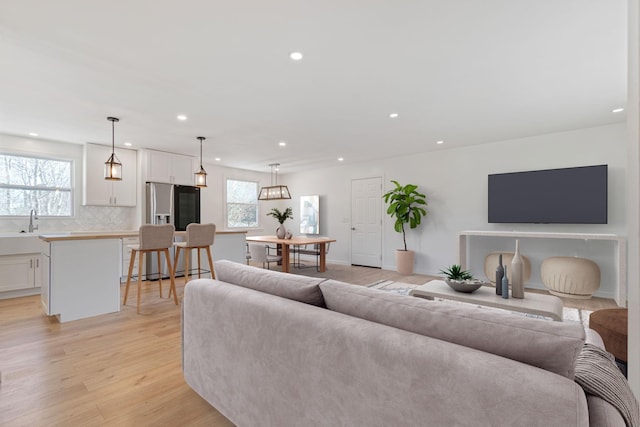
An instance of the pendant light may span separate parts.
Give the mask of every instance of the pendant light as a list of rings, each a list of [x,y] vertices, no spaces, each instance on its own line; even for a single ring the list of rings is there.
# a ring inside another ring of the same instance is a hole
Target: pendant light
[[[105,180],[109,180],[118,181],[122,180],[122,165],[115,153],[114,123],[119,121],[119,119],[114,117],[107,117],[107,120],[111,121],[112,125],[112,152],[110,156],[105,163],[104,172],[104,176]]]
[[[207,175],[207,174],[202,165],[202,143],[206,138],[201,136],[196,138],[200,141],[200,168],[198,172],[194,173],[195,177],[195,183],[196,187],[202,188],[207,187],[206,181]]]
[[[277,185],[277,175],[279,163],[269,164],[271,168],[271,186],[261,188],[258,199],[261,200],[278,200],[291,199],[290,193],[286,185]],[[275,168],[275,186],[273,180],[274,170]]]

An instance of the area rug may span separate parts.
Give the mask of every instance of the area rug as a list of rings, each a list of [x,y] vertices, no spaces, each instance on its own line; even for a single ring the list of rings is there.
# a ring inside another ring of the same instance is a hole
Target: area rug
[[[411,290],[419,286],[414,284],[385,280],[380,280],[367,285],[367,287],[376,289],[401,295],[408,295]],[[585,328],[588,328],[589,324],[589,316],[592,311],[574,308],[564,307],[563,310],[563,321],[570,322],[582,323]],[[436,298],[436,300],[454,304],[468,304],[466,303]],[[536,318],[543,318],[545,317],[529,314],[512,312],[515,314]],[[500,309],[477,305],[477,307],[490,310],[500,310]]]

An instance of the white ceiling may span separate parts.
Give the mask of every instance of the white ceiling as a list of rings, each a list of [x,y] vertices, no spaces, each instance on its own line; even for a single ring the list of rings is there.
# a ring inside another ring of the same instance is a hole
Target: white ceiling
[[[1,0],[0,5],[0,133],[22,135],[37,131],[41,138],[78,143],[111,143],[111,125],[105,118],[112,115],[122,119],[116,126],[116,145],[130,140],[135,146],[199,155],[197,136],[205,136],[204,150],[205,164],[222,157],[220,164],[268,172],[268,163],[281,162],[281,173],[337,164],[337,157],[353,162],[621,122],[625,113],[610,112],[626,103],[626,74],[627,24],[625,0],[332,0],[224,0],[112,0],[107,3],[87,0]],[[305,58],[297,63],[287,57],[291,51],[301,51]],[[184,123],[175,119],[181,112],[189,117]],[[283,149],[277,145],[282,139],[288,143]]]

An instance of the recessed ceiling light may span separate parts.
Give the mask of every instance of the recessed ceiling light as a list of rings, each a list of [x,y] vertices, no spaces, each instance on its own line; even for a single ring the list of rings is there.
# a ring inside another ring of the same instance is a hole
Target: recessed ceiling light
[[[624,111],[624,108],[615,108],[617,109],[613,109],[612,112],[615,113],[621,112]]]
[[[291,52],[289,55],[290,59],[294,60],[295,61],[300,61],[303,57],[302,53],[298,52]]]
[[[187,116],[185,115],[179,114],[181,115],[177,115],[177,119],[181,121],[185,121],[187,120]]]
[[[388,117],[392,118],[396,118],[400,115],[397,113],[392,113],[388,115],[390,116]]]
[[[344,161],[344,158],[343,157],[339,157],[337,160],[340,162]]]
[[[435,143],[439,144],[439,145],[444,143],[444,141],[443,140],[439,140]]]
[[[217,157],[216,156],[215,161],[221,161],[221,158]]]
[[[29,135],[35,137],[39,136],[39,134],[34,132],[30,132]]]
[[[285,141],[281,141],[278,143],[280,147],[284,147],[288,144]]]
[[[124,142],[124,145],[128,147],[132,146],[132,143],[130,142]]]

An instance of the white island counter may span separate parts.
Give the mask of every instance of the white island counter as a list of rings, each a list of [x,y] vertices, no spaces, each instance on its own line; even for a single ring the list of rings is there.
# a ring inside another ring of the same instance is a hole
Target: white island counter
[[[122,239],[137,237],[138,231],[131,232],[61,233],[39,235],[42,242],[42,272],[41,299],[46,315],[56,315],[60,322],[65,322],[120,311],[120,280],[122,273]],[[226,259],[245,263],[245,232],[216,232],[216,239],[213,246],[213,260]],[[185,232],[176,232],[176,236],[181,236]]]
[[[43,240],[42,249],[42,268],[41,301],[47,315],[57,315],[59,321],[64,322],[120,311],[121,239],[117,237],[64,240],[47,240],[46,236],[40,236]]]

